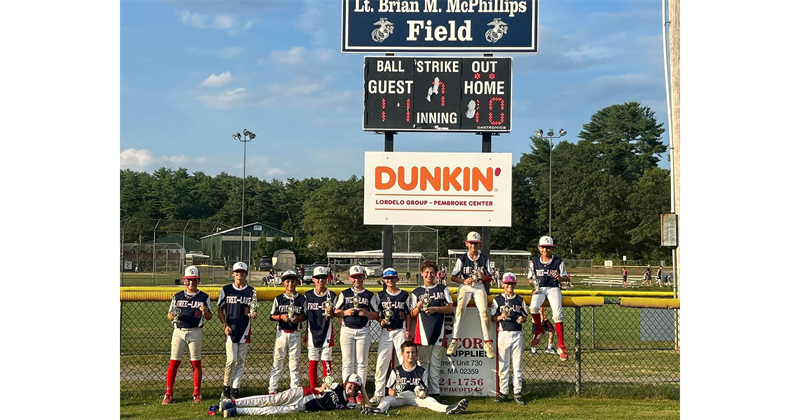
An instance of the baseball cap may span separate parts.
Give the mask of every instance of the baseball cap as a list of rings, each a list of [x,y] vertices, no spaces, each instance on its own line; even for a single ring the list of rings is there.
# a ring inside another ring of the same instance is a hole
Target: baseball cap
[[[398,275],[397,271],[393,268],[387,268],[383,271],[382,278],[393,277],[398,277]]]
[[[472,231],[467,236],[466,242],[482,242],[481,236],[478,232]]]
[[[184,276],[182,277],[185,279],[198,279],[200,278],[199,269],[192,265],[187,267],[186,267]]]
[[[238,262],[234,264],[232,272],[240,271],[244,271],[247,272],[248,270],[247,264],[243,262]]]
[[[365,275],[366,275],[366,273],[363,267],[359,265],[355,265],[350,267],[349,274],[350,276]]]
[[[314,268],[312,277],[316,278],[318,277],[322,277],[327,278],[328,274],[328,270],[327,267],[323,267],[319,266]]]
[[[554,242],[552,237],[548,236],[542,236],[538,242],[538,246],[550,247],[554,247]]]
[[[503,275],[502,279],[502,283],[505,284],[517,283],[516,277],[513,273],[509,272],[508,272]]]
[[[346,378],[345,383],[352,383],[359,386],[360,388],[362,385],[362,381],[361,377],[357,374],[356,373],[352,373]]]
[[[286,270],[281,276],[281,280],[283,281],[287,279],[288,278],[293,278],[297,280],[299,280],[299,276],[298,275],[295,271],[291,270]]]

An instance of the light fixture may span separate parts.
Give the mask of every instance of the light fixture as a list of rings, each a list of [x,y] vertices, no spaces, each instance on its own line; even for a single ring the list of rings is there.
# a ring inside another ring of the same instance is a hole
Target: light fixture
[[[559,129],[559,136],[555,137],[552,127],[547,133],[549,149],[548,151],[549,155],[549,178],[548,187],[549,191],[548,220],[548,236],[552,236],[552,151],[553,147],[552,142],[553,138],[559,138],[564,136],[568,133],[563,129]],[[541,129],[535,131],[534,136],[539,138],[543,138],[543,130]]]

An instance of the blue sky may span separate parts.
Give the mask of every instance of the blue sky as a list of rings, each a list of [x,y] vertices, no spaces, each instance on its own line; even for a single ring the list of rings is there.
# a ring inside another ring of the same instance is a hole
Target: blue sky
[[[221,172],[242,175],[242,145],[230,136],[246,128],[258,135],[247,147],[247,174],[266,179],[321,177],[345,178],[363,174],[363,151],[383,151],[383,137],[362,130],[363,54],[341,54],[341,4],[340,0],[274,1],[247,2],[185,1],[121,1],[120,11],[120,167],[149,172],[162,166],[215,175]],[[653,108],[659,121],[667,124],[661,34],[661,1],[579,1],[545,0],[540,2],[539,55],[513,55],[513,130],[493,138],[492,151],[513,153],[514,163],[529,149],[529,138],[538,129],[566,129],[566,141],[573,141],[594,112],[606,106],[633,100]],[[395,151],[480,151],[480,138],[472,133],[416,133],[399,133],[395,138]],[[665,153],[659,166],[668,167]]]

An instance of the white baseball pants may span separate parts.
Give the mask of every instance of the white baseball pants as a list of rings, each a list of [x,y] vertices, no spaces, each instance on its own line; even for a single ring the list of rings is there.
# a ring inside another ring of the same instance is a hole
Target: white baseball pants
[[[532,295],[530,307],[530,314],[538,314],[540,306],[544,303],[545,297],[548,301],[552,310],[552,321],[555,323],[562,322],[562,295],[560,287],[541,287],[537,292]]]
[[[239,398],[235,401],[236,411],[237,415],[272,415],[292,413],[304,411],[305,401],[313,396],[303,397],[303,388],[290,388],[290,389],[271,395],[263,395]]]
[[[288,349],[290,388],[300,387],[300,379],[299,364],[301,352],[301,335],[299,331],[288,333],[279,329],[276,334],[274,351],[273,364],[270,374],[269,392],[277,392],[281,374]]]
[[[349,374],[355,372],[362,378],[363,383],[366,383],[369,352],[371,341],[370,330],[368,326],[359,329],[355,329],[342,325],[340,332],[340,337],[342,353],[342,378],[347,378]]]
[[[515,394],[522,392],[522,380],[523,368],[522,364],[523,344],[523,338],[522,331],[498,331],[497,355],[499,368],[498,371],[500,382],[499,387],[500,393],[508,395],[509,385],[508,377],[509,369],[513,367],[513,382]]]
[[[388,378],[389,366],[393,355],[397,356],[395,360],[395,366],[399,366],[402,360],[401,346],[405,339],[405,328],[396,329],[392,331],[382,328],[379,339],[375,378],[375,396],[379,396],[383,397],[385,394],[385,385]]]
[[[410,406],[421,407],[429,409],[436,412],[445,413],[446,411],[447,405],[441,404],[433,398],[427,396],[423,399],[417,398],[413,391],[408,390],[401,393],[400,396],[388,396],[384,397],[378,407],[380,409],[385,412],[391,407]]]
[[[237,389],[240,388],[243,376],[247,352],[249,343],[233,343],[229,335],[226,342],[226,361],[224,373],[224,386],[230,386]]]
[[[434,395],[440,394],[441,361],[442,361],[446,348],[440,345],[430,345],[426,346],[418,345],[418,364],[426,369],[426,371],[429,394]]]
[[[457,339],[462,319],[462,314],[465,310],[468,304],[473,297],[481,319],[481,326],[483,334],[483,341],[489,341],[492,339],[490,334],[489,325],[489,319],[487,311],[487,296],[483,284],[479,282],[472,286],[460,285],[457,296],[457,310],[455,316],[455,321],[453,327],[453,334],[452,339]]]
[[[184,354],[188,346],[191,361],[203,360],[202,359],[201,351],[203,343],[203,332],[201,327],[184,329],[178,328],[174,328],[171,345],[171,360],[182,360]]]

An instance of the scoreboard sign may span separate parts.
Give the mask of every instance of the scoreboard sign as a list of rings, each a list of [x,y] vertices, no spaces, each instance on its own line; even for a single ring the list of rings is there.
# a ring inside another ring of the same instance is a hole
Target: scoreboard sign
[[[403,1],[381,0],[342,0],[343,7],[342,22],[342,52],[351,53],[415,52],[432,53],[449,52],[461,53],[538,53],[538,0],[413,0]]]
[[[511,132],[511,90],[512,58],[392,57],[364,57],[364,101],[363,130],[368,131],[443,131],[466,132]]]

